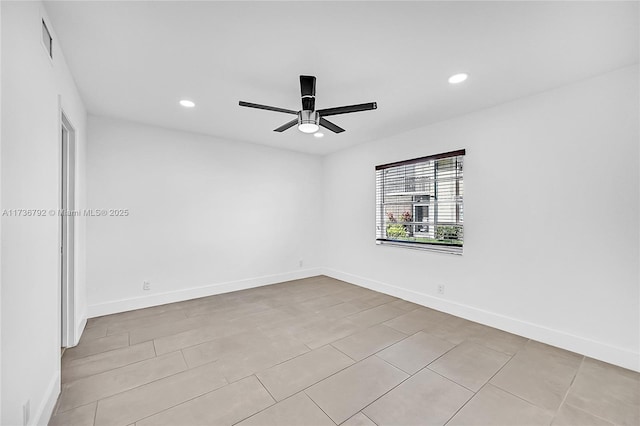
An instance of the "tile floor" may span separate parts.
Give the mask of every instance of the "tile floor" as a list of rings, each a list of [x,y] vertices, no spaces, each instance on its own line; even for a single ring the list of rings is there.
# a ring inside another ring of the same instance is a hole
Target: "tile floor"
[[[62,361],[63,389],[50,425],[262,425],[551,425],[640,425],[640,374],[333,279],[322,276],[91,319],[78,346],[65,351]]]

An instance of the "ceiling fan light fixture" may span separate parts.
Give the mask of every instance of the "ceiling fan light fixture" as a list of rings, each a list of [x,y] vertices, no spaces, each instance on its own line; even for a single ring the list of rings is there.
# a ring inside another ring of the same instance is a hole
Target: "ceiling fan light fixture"
[[[298,130],[304,133],[308,133],[309,134],[317,132],[319,129],[319,115],[317,112],[304,110],[299,112],[298,123]]]
[[[315,133],[318,129],[319,131],[319,126],[313,123],[303,123],[299,124],[298,128],[301,132],[310,134]]]

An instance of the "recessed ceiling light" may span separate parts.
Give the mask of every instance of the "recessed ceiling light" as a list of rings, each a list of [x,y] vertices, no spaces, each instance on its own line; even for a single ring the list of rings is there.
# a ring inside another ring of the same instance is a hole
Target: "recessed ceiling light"
[[[316,132],[315,134],[314,132],[314,137],[318,138],[322,138],[324,135],[324,134],[320,132]]]
[[[458,84],[465,81],[468,77],[468,74],[464,73],[458,73],[460,74],[451,75],[453,76],[449,77],[448,82],[451,84]]]
[[[195,107],[195,103],[194,102],[189,100],[184,99],[179,101],[180,105],[187,108],[191,108]]]

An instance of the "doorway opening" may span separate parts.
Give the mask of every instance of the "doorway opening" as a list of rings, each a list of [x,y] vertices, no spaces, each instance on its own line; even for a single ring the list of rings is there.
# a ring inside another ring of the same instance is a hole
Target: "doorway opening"
[[[60,241],[61,281],[61,348],[65,348],[74,344],[74,324],[75,264],[75,249],[76,197],[76,133],[65,114],[61,111],[61,205],[60,215],[61,237]]]

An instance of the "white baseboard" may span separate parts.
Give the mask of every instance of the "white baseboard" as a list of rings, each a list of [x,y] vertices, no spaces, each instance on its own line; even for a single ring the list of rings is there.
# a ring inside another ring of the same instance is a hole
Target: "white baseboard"
[[[640,371],[640,354],[623,348],[613,346],[586,338],[495,313],[426,294],[406,289],[364,277],[329,268],[323,268],[323,274],[327,276],[390,295],[463,318],[535,340],[554,346],[584,355],[612,364],[636,371]]]
[[[298,279],[306,278],[322,274],[322,268],[310,268],[277,274],[220,283],[204,286],[184,289],[141,297],[118,300],[88,306],[87,315],[89,318],[116,313],[155,306],[235,291],[288,281]]]
[[[47,426],[53,413],[61,388],[60,377],[60,371],[57,370],[46,389],[43,400],[32,417],[31,421],[29,423],[30,425]]]

